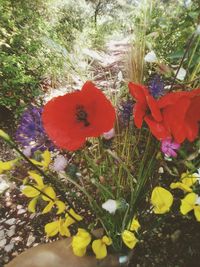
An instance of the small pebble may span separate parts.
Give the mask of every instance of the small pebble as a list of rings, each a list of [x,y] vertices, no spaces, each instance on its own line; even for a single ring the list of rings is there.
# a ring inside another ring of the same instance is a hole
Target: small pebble
[[[6,252],[10,252],[14,247],[14,243],[11,243],[9,244],[4,247],[4,249]]]
[[[7,201],[5,205],[7,206],[5,207],[10,207],[12,204],[13,203],[9,201],[8,202]]]
[[[7,231],[7,235],[8,237],[12,237],[15,233],[16,226],[15,225],[11,226],[11,228]]]
[[[32,213],[29,218],[32,219],[37,215],[34,213]]]
[[[3,248],[6,244],[7,240],[6,242],[6,239],[2,239],[1,241],[0,239],[0,248]]]
[[[13,243],[17,243],[23,240],[23,238],[19,236],[15,237],[14,236],[11,240]]]
[[[35,240],[36,238],[32,235],[34,234],[30,233],[29,237],[28,237],[26,246],[30,246]]]
[[[4,258],[4,262],[7,263],[9,260],[9,256],[5,256]]]
[[[4,230],[0,230],[0,240],[2,240],[3,239],[5,235]]]
[[[24,209],[19,209],[17,213],[19,215],[25,213],[27,211]]]
[[[12,218],[4,222],[8,225],[12,225],[15,224],[16,220],[15,218]]]

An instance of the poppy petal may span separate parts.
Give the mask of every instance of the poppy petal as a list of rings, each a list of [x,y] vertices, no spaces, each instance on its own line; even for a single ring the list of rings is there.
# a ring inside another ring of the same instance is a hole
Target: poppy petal
[[[148,89],[146,87],[139,84],[134,83],[130,81],[128,85],[130,94],[138,101],[142,103],[146,103],[146,97],[145,97],[148,92]]]
[[[172,137],[170,135],[170,134],[165,127],[163,123],[155,121],[151,115],[148,115],[147,117],[146,115],[144,119],[145,121],[148,125],[152,134],[159,140],[160,140]]]
[[[133,109],[133,113],[135,125],[138,127],[136,128],[141,128],[144,116],[145,116],[146,110],[146,105],[143,104],[139,102],[137,103],[136,103]]]

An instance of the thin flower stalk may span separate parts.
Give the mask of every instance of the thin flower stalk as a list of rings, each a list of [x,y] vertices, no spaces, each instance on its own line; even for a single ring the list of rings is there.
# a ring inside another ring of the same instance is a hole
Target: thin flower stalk
[[[169,91],[171,91],[173,89],[176,79],[177,76],[180,69],[181,68],[184,61],[190,49],[195,37],[195,33],[193,33],[188,43],[183,56],[180,63],[178,68],[176,72],[173,80]]]

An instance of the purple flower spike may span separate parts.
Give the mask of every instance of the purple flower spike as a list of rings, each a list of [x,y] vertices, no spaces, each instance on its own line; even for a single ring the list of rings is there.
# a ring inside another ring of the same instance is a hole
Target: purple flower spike
[[[40,150],[43,151],[47,149],[51,151],[55,148],[53,144],[48,138],[43,127],[41,116],[42,112],[42,108],[37,107],[33,106],[30,106],[23,114],[16,132],[16,141],[26,148],[29,147],[29,149],[31,148],[32,153],[36,151],[36,150]]]
[[[168,157],[176,157],[177,155],[176,150],[178,150],[180,146],[181,145],[177,143],[172,141],[170,138],[166,138],[168,139],[162,140],[161,149],[164,154]]]
[[[123,102],[122,101],[121,106],[119,110],[119,117],[120,121],[124,127],[128,126],[130,119],[132,115],[133,109],[133,102],[132,100],[128,100]]]
[[[149,84],[149,90],[151,94],[154,98],[158,98],[163,95],[164,91],[164,83],[159,75],[155,75],[152,79]]]

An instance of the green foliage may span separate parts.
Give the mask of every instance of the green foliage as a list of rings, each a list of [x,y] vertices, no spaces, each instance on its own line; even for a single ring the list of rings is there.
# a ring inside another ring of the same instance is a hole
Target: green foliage
[[[160,57],[168,60],[172,64],[177,64],[179,59],[181,59],[184,53],[187,42],[195,30],[198,23],[199,7],[198,1],[192,1],[191,6],[187,7],[180,3],[172,1],[168,1],[168,3],[161,4],[158,0],[156,5],[155,5],[152,11],[151,26],[148,30],[147,35],[149,32],[149,40],[153,40],[151,39],[154,38],[153,48]],[[196,45],[194,43],[193,47]],[[195,62],[192,63],[195,64]]]
[[[53,5],[54,1],[24,1],[0,0],[1,3],[0,8],[0,69],[0,104],[5,106],[18,113],[28,104],[35,101],[36,97],[42,94],[40,83],[44,77],[49,77],[49,79],[58,79],[64,72],[65,63],[67,55],[63,55],[63,51],[67,54],[72,48],[77,32],[82,29],[84,20],[83,17],[84,13],[78,5],[71,1],[70,4],[61,5],[56,8]]]
[[[24,106],[22,105],[29,103],[36,96],[40,93],[40,88],[39,86],[40,78],[44,72],[44,69],[41,61],[38,55],[41,45],[40,34],[43,23],[39,12],[45,7],[41,1],[21,1],[1,0],[0,19],[1,32],[0,33],[1,39],[0,68],[1,66],[0,78],[1,82],[0,89],[0,104],[5,105],[11,109],[19,111],[19,105]]]
[[[85,21],[85,12],[82,5],[77,4],[77,1],[69,1],[66,3],[58,10],[57,15],[57,20],[55,24],[52,28],[50,32],[50,36],[55,40],[56,40],[68,50],[71,50],[73,46],[73,43],[75,39],[77,34],[81,32],[84,26]]]

